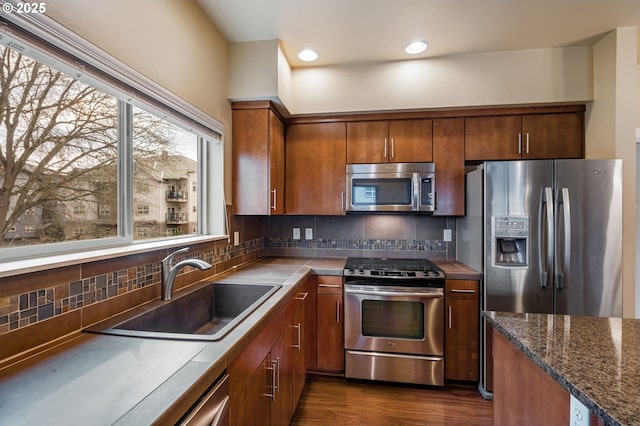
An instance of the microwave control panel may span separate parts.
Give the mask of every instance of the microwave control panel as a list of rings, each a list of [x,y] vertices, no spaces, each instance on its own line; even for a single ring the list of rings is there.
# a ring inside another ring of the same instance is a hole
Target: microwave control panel
[[[432,188],[433,179],[430,177],[420,177],[420,190],[421,192],[420,197],[420,201],[421,205],[426,205],[433,206],[433,186]]]

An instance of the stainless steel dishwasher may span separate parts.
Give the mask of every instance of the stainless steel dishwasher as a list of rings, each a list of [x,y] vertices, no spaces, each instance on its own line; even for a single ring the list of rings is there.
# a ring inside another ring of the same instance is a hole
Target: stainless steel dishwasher
[[[200,399],[178,424],[182,426],[199,426],[203,425],[212,426],[230,426],[228,412],[229,398],[228,374],[224,374]]]

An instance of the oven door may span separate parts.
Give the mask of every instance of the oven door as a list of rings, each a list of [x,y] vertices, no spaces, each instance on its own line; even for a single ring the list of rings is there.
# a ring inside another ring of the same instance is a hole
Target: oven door
[[[439,288],[424,288],[366,285],[345,285],[344,307],[345,317],[345,348],[354,350],[409,354],[442,356],[444,352],[443,290]]]

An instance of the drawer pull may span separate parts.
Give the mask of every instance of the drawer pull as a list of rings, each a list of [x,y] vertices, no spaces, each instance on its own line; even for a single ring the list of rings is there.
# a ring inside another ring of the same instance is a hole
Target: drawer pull
[[[307,292],[303,292],[305,293],[300,293],[301,296],[299,297],[294,298],[297,300],[304,301],[307,297],[309,293]]]
[[[302,345],[301,338],[301,323],[299,323],[295,325],[290,326],[297,329],[297,344],[291,345],[292,348],[299,350],[301,350],[301,343]]]
[[[471,294],[476,293],[476,290],[460,289],[451,289],[450,292],[453,293],[460,293]]]
[[[318,284],[319,287],[330,288],[341,288],[341,285],[325,284]]]

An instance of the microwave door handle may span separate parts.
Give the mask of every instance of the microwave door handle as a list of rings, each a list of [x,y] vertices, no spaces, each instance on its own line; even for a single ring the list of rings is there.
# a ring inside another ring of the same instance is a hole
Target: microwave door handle
[[[418,211],[421,201],[419,198],[420,196],[420,189],[421,181],[420,177],[417,173],[413,173],[413,211]]]

